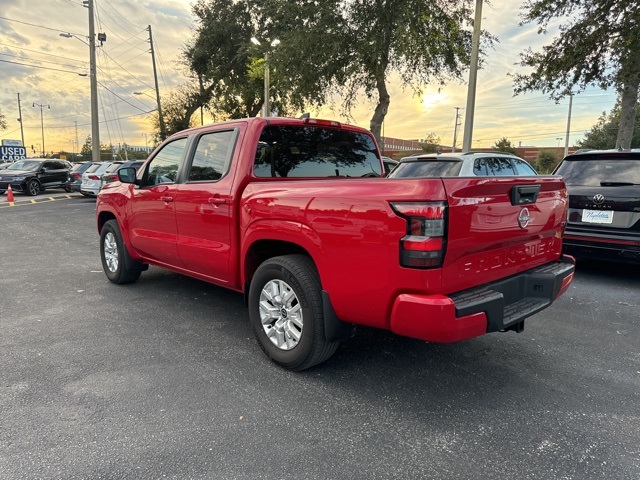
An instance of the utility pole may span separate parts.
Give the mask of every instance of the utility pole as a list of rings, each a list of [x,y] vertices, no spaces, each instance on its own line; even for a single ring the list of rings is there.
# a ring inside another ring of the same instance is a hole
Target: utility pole
[[[88,8],[89,22],[89,37],[90,59],[90,75],[91,97],[91,116],[92,132],[91,136],[92,140],[92,160],[95,162],[101,162],[99,131],[98,100],[96,65],[96,56],[95,52],[96,46],[96,42],[94,20],[93,0],[84,0],[82,5]]]
[[[570,129],[571,121],[572,107],[573,93],[571,93],[570,96],[568,115],[566,134],[565,140],[564,157],[568,156],[569,143]]]
[[[26,146],[24,140],[24,135],[22,119],[20,93],[17,93],[18,104],[19,112],[19,116],[18,120],[20,124],[22,142],[22,146],[26,148]]]
[[[456,149],[457,139],[457,129],[459,125],[461,125],[459,122],[459,118],[460,116],[459,111],[462,107],[454,107],[456,111],[456,114],[454,128],[454,136],[453,140],[452,153],[455,153]]]
[[[75,127],[75,142],[76,150],[74,153],[74,161],[77,160],[77,156],[79,147],[78,141],[78,137],[77,120],[74,121]]]
[[[471,151],[474,116],[475,112],[475,101],[477,78],[478,63],[479,57],[479,46],[481,30],[482,6],[482,0],[476,0],[474,27],[472,38],[472,46],[469,79],[463,140],[462,152]]]
[[[43,108],[46,107],[50,110],[50,105],[46,105],[35,103],[33,103],[33,107],[39,107],[41,111],[41,120],[42,140],[42,158],[45,158],[46,156],[45,146],[44,139],[43,117]]]
[[[154,45],[152,35],[152,30],[150,25],[148,25],[149,39],[150,44],[153,67],[156,94],[157,104],[159,119],[160,137],[161,141],[165,140],[166,136],[166,130],[162,113],[160,95],[158,83],[158,79],[156,65],[154,49]]]

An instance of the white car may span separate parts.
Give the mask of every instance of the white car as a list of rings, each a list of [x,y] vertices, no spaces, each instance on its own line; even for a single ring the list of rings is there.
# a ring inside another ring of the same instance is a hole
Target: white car
[[[501,152],[465,152],[467,153],[425,154],[403,158],[388,177],[393,178],[445,177],[460,176],[468,177],[479,176],[533,176],[537,175],[536,171],[524,160],[512,154]]]
[[[82,174],[82,182],[80,188],[80,194],[87,196],[97,196],[101,187],[101,176],[113,162],[96,162]]]

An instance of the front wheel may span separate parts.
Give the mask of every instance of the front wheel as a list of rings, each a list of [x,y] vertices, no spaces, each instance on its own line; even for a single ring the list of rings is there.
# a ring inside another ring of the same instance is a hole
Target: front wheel
[[[116,220],[109,220],[104,225],[101,231],[100,240],[100,250],[103,269],[108,279],[115,284],[122,284],[135,282],[139,277],[142,271],[141,264],[130,259],[126,250],[118,224]]]
[[[320,279],[314,264],[309,257],[302,255],[288,255],[269,259],[260,265],[251,282],[248,299],[250,320],[253,331],[262,349],[272,361],[290,370],[299,371],[309,368],[326,360],[336,351],[339,342],[327,342],[325,335]]]
[[[27,183],[27,186],[26,191],[29,196],[35,196],[39,194],[40,192],[40,185],[38,181],[33,179]]]

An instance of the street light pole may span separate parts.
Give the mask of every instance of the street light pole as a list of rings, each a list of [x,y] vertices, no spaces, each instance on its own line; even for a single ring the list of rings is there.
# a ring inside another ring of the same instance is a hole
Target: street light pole
[[[39,104],[34,102],[32,107],[39,107],[41,111],[41,121],[42,141],[42,157],[45,158],[46,154],[44,138],[43,117],[43,108],[46,107],[50,110],[50,105]]]
[[[270,79],[269,56],[269,51],[267,50],[264,55],[264,94],[263,113],[263,117],[270,117]],[[270,43],[270,47],[275,47],[280,43],[280,39],[275,39]],[[259,46],[261,45],[260,41],[255,37],[252,37],[251,42]]]
[[[26,148],[24,138],[23,121],[22,117],[21,108],[20,93],[17,93],[18,104],[19,112],[19,116],[18,120],[20,124],[22,142],[22,146]]]

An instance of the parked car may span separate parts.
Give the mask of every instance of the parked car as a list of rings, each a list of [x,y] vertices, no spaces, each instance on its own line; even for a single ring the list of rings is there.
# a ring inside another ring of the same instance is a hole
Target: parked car
[[[113,162],[96,162],[82,174],[82,181],[80,189],[80,193],[86,196],[97,196],[101,187],[101,176]]]
[[[119,161],[113,162],[101,176],[101,189],[105,184],[113,182],[118,180],[118,176],[117,173],[121,168],[132,167],[138,170],[140,166],[144,165],[144,161],[140,160],[136,160],[134,161]]]
[[[69,192],[80,192],[81,188],[82,181],[82,177],[83,173],[89,169],[92,165],[96,164],[92,162],[86,162],[84,163],[76,163],[73,168],[69,173],[67,181],[64,186],[65,190]]]
[[[7,168],[13,164],[15,162],[11,161],[6,161],[8,162],[1,162],[0,165],[0,170],[3,170]]]
[[[640,263],[640,150],[615,150],[599,151],[593,150],[582,153],[570,155],[564,158],[554,173],[564,177],[569,197],[568,223],[564,235],[564,251],[573,253],[578,257],[609,260],[634,263]]]
[[[390,158],[391,157],[383,156],[381,158],[383,163],[384,169],[386,175],[389,175],[398,164],[399,162]]]
[[[34,196],[48,188],[63,188],[71,169],[69,163],[65,161],[52,159],[28,159],[16,161],[4,170],[0,176],[0,194],[5,192],[10,184],[13,191],[26,193],[27,195]]]
[[[403,158],[398,165],[388,177],[393,178],[408,178],[445,177],[459,176],[463,177],[484,176],[510,176],[537,175],[536,171],[524,160],[512,154],[500,152],[466,152],[468,153],[438,154],[425,154]]]

